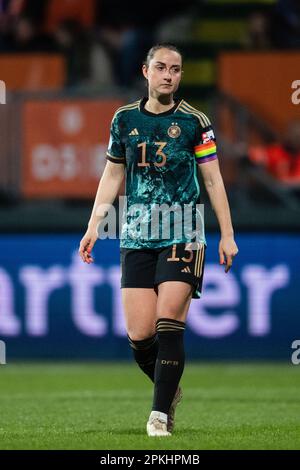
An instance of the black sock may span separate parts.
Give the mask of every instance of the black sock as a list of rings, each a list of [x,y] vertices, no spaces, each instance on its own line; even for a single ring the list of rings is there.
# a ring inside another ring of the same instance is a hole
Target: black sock
[[[132,348],[134,357],[137,363],[144,373],[154,382],[154,375],[155,365],[157,357],[158,351],[158,343],[157,336],[156,334],[151,337],[146,339],[137,341],[131,340],[129,336],[127,336],[131,347]]]
[[[153,405],[152,410],[162,412],[168,414],[170,406],[172,402],[183,372],[185,359],[184,346],[184,337],[185,323],[167,318],[162,318],[157,321],[156,327],[158,336],[159,349],[155,367],[154,381],[155,381]]]

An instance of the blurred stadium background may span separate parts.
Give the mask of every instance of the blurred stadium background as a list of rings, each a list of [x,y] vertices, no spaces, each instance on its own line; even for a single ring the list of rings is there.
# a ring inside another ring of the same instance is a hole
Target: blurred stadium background
[[[210,206],[206,204],[206,220],[208,247],[203,300],[192,302],[186,335],[187,359],[200,362],[199,371],[206,361],[223,361],[225,374],[227,361],[242,361],[245,373],[249,361],[256,361],[257,369],[250,369],[248,380],[253,385],[260,361],[281,361],[282,374],[289,368],[289,380],[282,389],[282,401],[299,387],[299,370],[292,362],[292,342],[300,338],[299,302],[300,250],[300,5],[297,0],[164,0],[153,0],[147,8],[134,3],[111,0],[0,0],[0,75],[1,85],[0,109],[0,339],[5,341],[7,366],[0,366],[1,389],[9,396],[14,388],[33,393],[35,385],[31,370],[17,366],[9,372],[9,364],[24,360],[54,361],[77,360],[131,360],[123,322],[119,283],[119,240],[99,241],[95,250],[96,264],[88,266],[82,264],[77,254],[79,241],[86,228],[98,182],[104,167],[110,122],[116,107],[145,95],[145,84],[139,71],[146,52],[156,42],[173,42],[182,50],[184,57],[184,75],[179,95],[210,116],[216,130],[220,162],[230,202],[239,252],[231,272],[226,275],[218,264],[218,226]],[[281,374],[276,373],[268,384],[275,389]],[[237,371],[236,384],[248,382],[239,376],[242,368]],[[47,373],[47,367],[35,370],[39,377]],[[129,376],[139,372],[126,364]],[[16,377],[24,370],[22,385]],[[84,371],[78,368],[78,382]],[[203,190],[203,202],[208,202]]]

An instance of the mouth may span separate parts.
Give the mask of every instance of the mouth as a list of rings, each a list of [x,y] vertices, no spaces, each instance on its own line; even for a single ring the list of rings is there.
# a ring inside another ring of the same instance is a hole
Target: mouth
[[[163,84],[161,85],[160,86],[172,87],[172,85],[170,84]]]

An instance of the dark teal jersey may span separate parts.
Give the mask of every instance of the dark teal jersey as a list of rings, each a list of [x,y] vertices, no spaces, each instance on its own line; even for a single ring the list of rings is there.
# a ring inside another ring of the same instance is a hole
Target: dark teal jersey
[[[195,241],[205,243],[203,214],[200,205],[200,191],[197,174],[197,165],[217,159],[214,133],[208,117],[182,100],[177,102],[173,108],[166,112],[155,114],[147,111],[144,107],[147,99],[145,98],[117,109],[112,121],[110,140],[107,153],[107,159],[117,164],[125,164],[126,186],[120,247],[131,248],[157,248],[167,246],[174,243],[191,242]]]

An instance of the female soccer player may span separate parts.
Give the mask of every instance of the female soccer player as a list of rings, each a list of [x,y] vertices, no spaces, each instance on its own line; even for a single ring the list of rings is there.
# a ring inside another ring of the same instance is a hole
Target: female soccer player
[[[175,408],[183,395],[179,383],[183,372],[185,359],[183,339],[187,315],[192,298],[200,298],[201,292],[205,249],[206,245],[201,210],[199,206],[199,187],[197,171],[201,171],[206,189],[219,223],[221,235],[219,246],[220,264],[226,264],[225,273],[229,270],[238,251],[234,238],[229,207],[218,163],[214,133],[208,117],[182,100],[175,100],[174,95],[179,86],[182,73],[182,55],[175,46],[160,44],[151,48],[141,70],[148,83],[148,97],[118,109],[113,117],[106,166],[100,182],[87,231],[81,241],[79,251],[82,260],[87,263],[93,262],[91,251],[97,239],[97,227],[106,215],[104,208],[114,203],[125,174],[127,205],[123,222],[120,246],[122,274],[121,285],[128,337],[136,362],[154,384],[153,406],[147,425],[148,436],[170,436],[173,429]],[[191,211],[183,211],[189,207]]]

